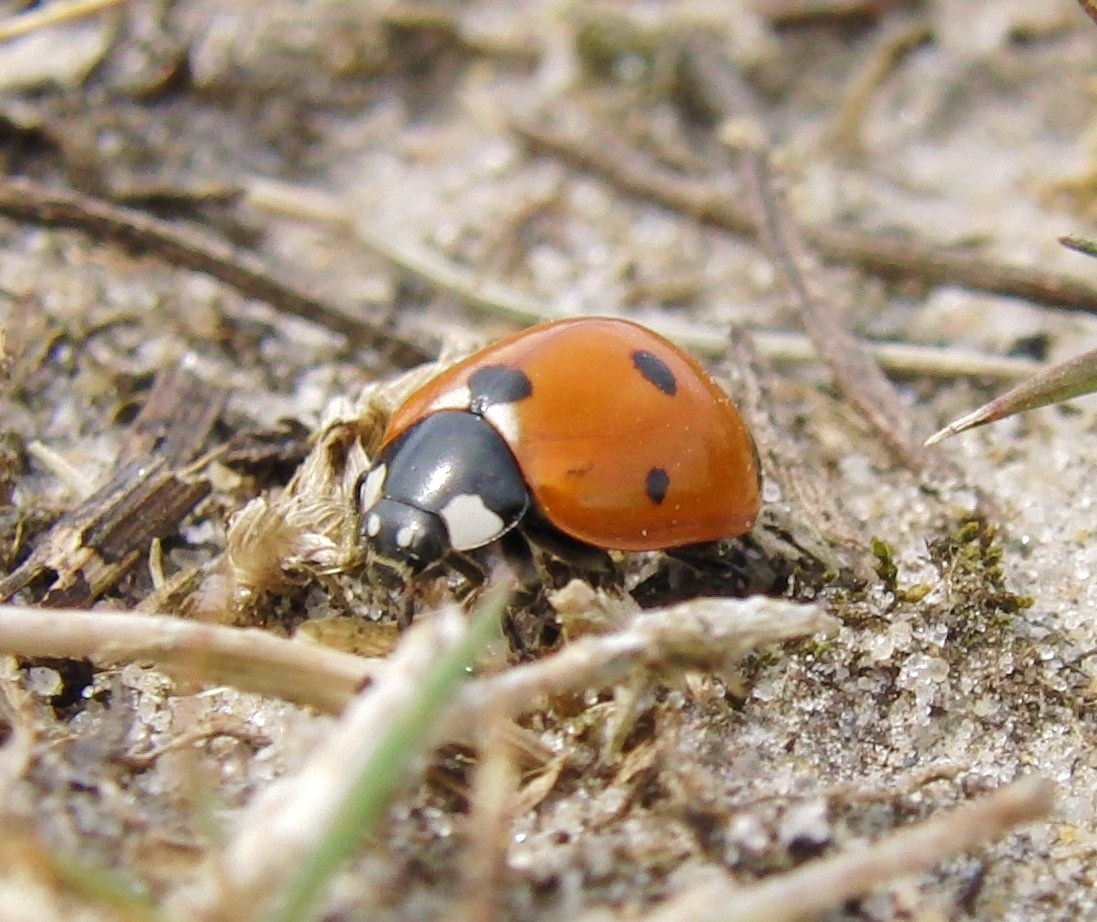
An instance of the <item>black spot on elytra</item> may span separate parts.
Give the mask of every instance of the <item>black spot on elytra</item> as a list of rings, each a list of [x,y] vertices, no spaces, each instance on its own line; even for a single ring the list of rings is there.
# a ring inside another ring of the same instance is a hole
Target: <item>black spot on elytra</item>
[[[661,504],[665,499],[669,486],[669,476],[666,470],[661,468],[652,468],[647,475],[645,485],[645,489],[648,496],[655,504]]]
[[[488,407],[504,404],[515,403],[530,397],[533,392],[532,383],[527,375],[519,369],[505,365],[487,365],[476,370],[469,378],[468,385],[471,397],[470,408],[473,413],[481,414]]]
[[[664,393],[671,396],[675,395],[677,391],[677,381],[671,369],[659,358],[655,354],[645,350],[636,350],[631,353],[633,365],[644,378]]]

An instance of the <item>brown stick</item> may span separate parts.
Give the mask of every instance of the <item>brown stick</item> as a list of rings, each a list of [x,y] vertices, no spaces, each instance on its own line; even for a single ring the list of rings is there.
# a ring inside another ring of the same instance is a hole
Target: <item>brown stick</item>
[[[900,463],[917,473],[925,470],[927,453],[913,436],[905,409],[892,384],[859,340],[848,332],[830,300],[820,292],[808,273],[809,259],[801,231],[775,187],[775,178],[756,103],[749,87],[741,80],[722,51],[707,36],[698,34],[684,43],[683,72],[691,88],[719,125],[744,117],[752,121],[752,140],[739,146],[740,165],[757,234],[791,303],[796,307],[810,339],[830,367],[845,397],[878,433]]]
[[[232,287],[245,296],[262,300],[280,311],[297,316],[345,336],[351,343],[371,346],[389,357],[393,363],[407,368],[431,357],[418,345],[371,325],[367,319],[358,317],[353,308],[334,305],[314,297],[285,282],[277,280],[263,261],[195,230],[186,228],[72,190],[51,188],[21,177],[0,177],[0,214],[42,225],[78,229],[99,240],[108,241],[133,252],[151,252],[170,264],[207,274]]]
[[[927,284],[948,284],[1073,311],[1097,313],[1097,286],[1068,275],[1001,262],[953,247],[939,246],[914,237],[826,225],[805,226],[802,231],[807,242],[826,261],[855,267],[884,279],[915,279]],[[554,156],[602,179],[626,193],[643,198],[739,236],[757,238],[757,232],[746,205],[727,188],[727,180],[689,178],[655,166],[639,152],[588,127],[582,133],[512,115],[509,127],[535,151]]]
[[[186,681],[224,683],[259,694],[272,695],[337,714],[370,677],[378,662],[313,644],[283,639],[263,630],[233,628],[159,615],[42,609],[22,606],[0,606],[0,651],[31,657],[89,658],[99,665],[148,660],[171,676]]]
[[[1017,825],[1043,818],[1053,807],[1054,786],[1045,779],[1034,777],[1018,781],[984,797],[909,828],[902,829],[870,847],[854,850],[805,865],[794,871],[745,888],[726,880],[718,880],[672,899],[642,920],[648,922],[789,922],[815,916],[897,878],[918,873],[979,844],[1000,837]]]
[[[131,570],[148,551],[151,541],[176,533],[180,522],[211,490],[207,479],[187,470],[220,415],[227,395],[222,389],[200,380],[180,365],[163,368],[133,425],[109,479],[62,517],[38,541],[33,551],[18,567],[0,581],[0,600],[5,600],[38,580],[49,579],[49,587],[40,601],[54,607],[85,607],[92,603]]]

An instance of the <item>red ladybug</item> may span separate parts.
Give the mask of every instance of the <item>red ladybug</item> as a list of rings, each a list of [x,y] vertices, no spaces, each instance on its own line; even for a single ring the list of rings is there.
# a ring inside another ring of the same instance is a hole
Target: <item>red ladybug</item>
[[[454,365],[413,394],[391,417],[377,454],[360,487],[361,533],[372,566],[397,583],[419,574],[445,559],[451,551],[466,552],[489,544],[524,522],[544,525],[585,546],[626,551],[667,549],[739,535],[753,527],[761,502],[760,470],[753,441],[736,407],[696,360],[662,337],[637,324],[619,319],[591,317],[551,322],[519,332]]]

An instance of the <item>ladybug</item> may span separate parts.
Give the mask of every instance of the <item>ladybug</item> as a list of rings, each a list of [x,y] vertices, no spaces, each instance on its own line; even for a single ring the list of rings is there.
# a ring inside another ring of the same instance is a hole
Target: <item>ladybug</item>
[[[630,551],[663,550],[740,535],[752,528],[761,504],[760,468],[753,440],[736,407],[696,360],[661,336],[633,322],[602,316],[548,322],[503,339],[449,368],[410,396],[389,420],[378,451],[359,488],[360,531],[371,569],[382,581],[398,585],[446,560],[492,543],[520,525],[540,525],[564,540],[590,549]]]

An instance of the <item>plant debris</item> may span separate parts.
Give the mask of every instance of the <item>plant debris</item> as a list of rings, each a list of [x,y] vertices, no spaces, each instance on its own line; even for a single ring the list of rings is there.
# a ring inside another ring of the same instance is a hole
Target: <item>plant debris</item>
[[[1091,2],[760,0],[749,4],[470,2],[464,4],[58,0],[1,12],[0,189],[0,679],[0,903],[20,918],[169,919],[215,918],[532,919],[782,918],[816,913],[847,922],[927,918],[1094,918],[1095,725],[1097,428],[1088,399],[1007,419],[925,451],[924,437],[1005,389],[1097,349],[1097,290],[1083,260],[1059,246],[1092,197],[1094,111],[1084,87],[1097,41]],[[401,589],[365,579],[355,497],[387,418],[405,397],[461,355],[531,322],[581,314],[622,315],[654,327],[703,359],[752,423],[765,476],[764,514],[750,536],[670,553],[615,554],[597,574],[544,548],[523,585],[485,550],[486,585],[454,570]]]

